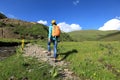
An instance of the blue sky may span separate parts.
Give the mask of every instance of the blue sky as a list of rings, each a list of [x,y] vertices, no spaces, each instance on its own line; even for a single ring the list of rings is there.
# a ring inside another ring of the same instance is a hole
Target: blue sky
[[[68,32],[76,30],[120,30],[120,0],[1,0],[0,3],[0,12],[4,13],[6,15],[10,18],[14,18],[27,21],[33,22],[37,22],[42,23],[49,26],[51,22],[51,20],[55,19],[63,31]]]

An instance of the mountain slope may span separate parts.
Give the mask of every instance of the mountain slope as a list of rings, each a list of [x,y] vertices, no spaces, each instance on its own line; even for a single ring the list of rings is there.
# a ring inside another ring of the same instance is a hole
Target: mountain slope
[[[15,19],[11,19],[7,18],[5,19],[0,19],[0,28],[1,36],[0,37],[3,38],[21,38],[21,36],[29,39],[36,38],[42,38],[42,39],[47,37],[47,33],[48,31],[47,26],[40,24],[28,22],[20,20]],[[13,35],[15,36],[12,36]]]
[[[15,38],[19,39],[24,37],[26,39],[40,39],[47,40],[48,36],[48,26],[41,24],[40,24],[33,22],[29,22],[16,19],[13,19],[5,17],[5,14],[3,18],[3,14],[1,14],[0,17],[0,38]],[[60,40],[63,41],[70,41],[73,39],[66,33],[61,33]]]
[[[106,31],[92,30],[80,30],[82,31],[78,31],[70,32],[69,34],[71,37],[77,41],[90,41],[103,40],[108,40],[106,41],[110,40],[112,41],[113,40],[120,40],[120,36],[119,38],[120,34],[120,31]]]
[[[99,38],[100,40],[109,41],[107,40],[112,41],[119,41],[120,39],[120,31],[116,31],[116,32],[108,34]]]

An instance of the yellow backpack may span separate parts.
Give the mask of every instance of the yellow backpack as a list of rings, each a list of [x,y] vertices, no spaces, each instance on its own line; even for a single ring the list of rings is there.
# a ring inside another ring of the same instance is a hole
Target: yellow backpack
[[[52,31],[52,35],[53,37],[58,36],[59,37],[61,32],[59,26],[55,25],[57,26],[53,26]]]

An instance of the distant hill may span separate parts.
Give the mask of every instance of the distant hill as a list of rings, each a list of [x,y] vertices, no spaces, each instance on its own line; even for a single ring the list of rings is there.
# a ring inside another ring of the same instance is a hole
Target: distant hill
[[[40,38],[41,39],[45,39],[47,36],[48,28],[47,30],[48,27],[44,25],[41,24],[28,22],[20,20],[14,19],[7,18],[3,19],[0,19],[0,33],[1,33],[0,37],[3,38],[18,38],[25,37],[27,39],[36,39]]]
[[[7,18],[4,14],[0,13],[0,38],[11,38],[20,39],[24,37],[26,39],[36,39],[47,40],[48,36],[48,26],[41,24],[40,24],[33,22],[29,22],[21,20],[15,19]],[[75,31],[67,33],[62,32],[61,37],[60,35],[60,40],[63,41],[114,41],[112,40],[116,41],[120,40],[120,31],[107,31],[91,30],[81,30],[79,31]]]
[[[69,33],[69,34],[74,40],[79,41],[114,41],[112,40],[116,41],[120,40],[120,31],[112,30],[114,31],[106,31],[92,30],[81,30],[79,31],[74,31]]]
[[[41,24],[33,22],[29,22],[21,20],[8,18],[3,14],[0,13],[0,38],[15,38],[20,39],[24,37],[26,39],[42,39],[47,40],[48,36],[48,26]],[[61,36],[61,41],[70,41],[73,39],[66,33],[62,33]]]
[[[99,38],[100,40],[109,41],[120,41],[120,31],[115,31],[111,33],[110,33]]]

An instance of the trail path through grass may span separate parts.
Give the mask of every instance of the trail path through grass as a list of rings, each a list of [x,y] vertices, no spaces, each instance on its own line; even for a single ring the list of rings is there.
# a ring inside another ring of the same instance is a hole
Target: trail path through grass
[[[57,67],[58,71],[58,77],[59,75],[62,79],[63,80],[80,80],[82,79],[78,79],[80,78],[78,77],[71,71],[67,68],[68,64],[67,62],[63,61],[55,62],[57,63],[54,62],[52,57],[51,56],[49,57],[46,55],[47,53],[46,54],[47,50],[46,50],[40,46],[36,44],[32,45],[33,44],[27,44],[23,51],[24,51],[25,54],[22,55],[27,56],[29,56],[34,57],[38,59],[38,62],[40,60],[41,62],[41,60],[46,62],[53,66],[53,67]],[[53,55],[53,52],[52,53]]]

